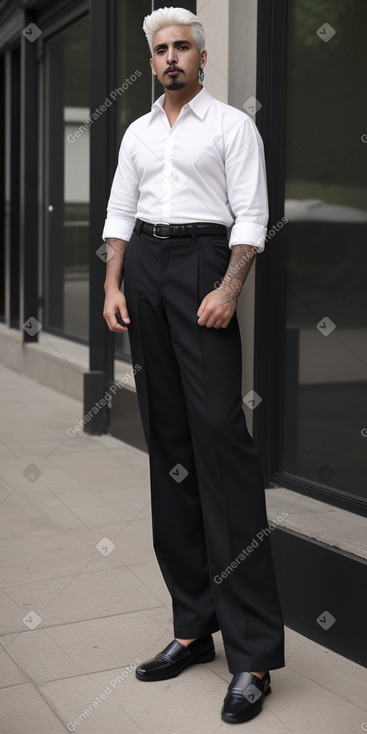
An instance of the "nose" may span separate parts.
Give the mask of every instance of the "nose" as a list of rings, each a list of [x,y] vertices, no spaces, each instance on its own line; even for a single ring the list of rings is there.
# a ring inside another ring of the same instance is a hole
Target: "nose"
[[[177,52],[174,46],[167,48],[167,53],[166,60],[168,65],[171,65],[177,62]]]

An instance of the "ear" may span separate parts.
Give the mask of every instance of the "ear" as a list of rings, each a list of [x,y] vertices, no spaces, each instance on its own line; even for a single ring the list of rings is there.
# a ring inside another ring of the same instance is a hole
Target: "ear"
[[[150,64],[153,74],[156,75],[156,71],[154,62],[153,58],[150,58]]]
[[[200,64],[201,68],[204,68],[207,62],[207,52],[204,48],[200,53]]]

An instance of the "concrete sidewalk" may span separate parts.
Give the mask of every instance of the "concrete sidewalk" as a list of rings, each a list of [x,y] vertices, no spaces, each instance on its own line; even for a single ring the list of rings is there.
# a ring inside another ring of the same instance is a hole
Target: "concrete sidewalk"
[[[149,684],[137,682],[131,664],[155,654],[172,639],[170,600],[152,549],[147,455],[110,437],[88,437],[77,431],[73,438],[66,434],[82,417],[82,404],[0,365],[1,396],[0,575],[1,642],[0,653],[0,731],[9,734],[60,734],[68,730],[87,734],[209,734],[229,732],[232,728],[220,720],[220,709],[231,675],[227,669],[220,632],[215,635],[217,654],[215,662],[191,668],[172,681]],[[237,726],[236,731],[260,734],[349,734],[367,731],[367,670],[286,629],[286,668],[272,672],[272,693],[265,701],[263,713],[251,722]]]

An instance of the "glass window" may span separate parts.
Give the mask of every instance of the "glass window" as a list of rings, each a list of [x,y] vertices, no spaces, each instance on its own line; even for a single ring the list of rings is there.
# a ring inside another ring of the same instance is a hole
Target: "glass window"
[[[45,328],[82,340],[88,340],[89,292],[89,157],[90,73],[89,64],[90,52],[89,19],[85,18],[57,34],[47,42],[46,61],[46,95],[45,206],[46,210],[45,235],[45,307],[44,320]]]
[[[367,24],[367,6],[364,0],[355,0],[348,4],[341,0],[290,0],[289,5],[286,145],[286,192],[285,213],[289,221],[284,230],[287,244],[285,411],[283,471],[344,492],[367,498],[367,202],[367,97],[365,93],[367,54],[365,31]]]
[[[150,111],[152,102],[152,80],[149,62],[150,55],[148,45],[142,27],[144,17],[151,12],[151,0],[136,0],[133,4],[128,0],[124,0],[117,3],[116,57],[116,87],[122,90],[116,101],[116,161],[122,138],[127,128],[134,120]],[[128,333],[121,335],[115,335],[116,357],[122,358],[131,354]]]

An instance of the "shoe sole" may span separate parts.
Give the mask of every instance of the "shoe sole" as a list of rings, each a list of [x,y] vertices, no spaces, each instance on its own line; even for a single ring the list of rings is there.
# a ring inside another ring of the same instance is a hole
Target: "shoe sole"
[[[249,709],[247,713],[243,716],[239,718],[234,718],[229,715],[221,714],[221,719],[228,723],[242,723],[246,722],[250,720],[256,716],[261,712],[263,707],[261,702],[260,708],[253,710]],[[265,696],[271,693],[271,686],[270,684],[265,692],[262,701],[264,700]]]
[[[148,676],[143,674],[139,674],[138,670],[135,671],[135,677],[141,681],[152,682],[156,681],[167,680],[177,677],[181,673],[187,668],[194,664],[203,664],[211,662],[215,660],[215,652],[211,652],[204,655],[199,656],[193,660],[184,665],[179,669],[175,672],[170,674],[152,675]]]

